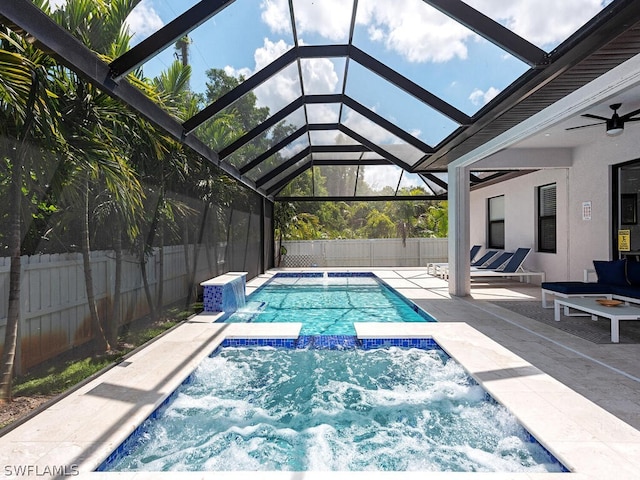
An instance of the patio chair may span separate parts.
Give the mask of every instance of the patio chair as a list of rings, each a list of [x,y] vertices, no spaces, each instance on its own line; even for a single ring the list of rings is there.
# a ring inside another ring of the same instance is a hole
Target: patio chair
[[[498,255],[494,257],[492,257],[490,261],[484,264],[478,265],[480,266],[471,265],[471,271],[474,272],[475,271],[496,270],[503,266],[513,257],[514,253],[512,252],[503,252]]]
[[[448,265],[448,262],[442,262],[438,263],[427,263],[427,273],[434,275],[437,274],[440,267]],[[473,245],[470,251],[470,261],[473,262],[478,253],[481,248],[481,245]]]
[[[481,248],[481,245],[473,245],[470,251],[470,260],[472,263],[479,252]]]
[[[520,277],[521,281],[525,278],[528,283],[530,276],[541,276],[541,282],[543,282],[545,278],[544,272],[540,272],[528,271],[523,268],[524,261],[530,252],[531,248],[518,248],[511,256],[498,267],[494,269],[486,268],[481,268],[473,269],[470,273],[472,278],[475,277]],[[499,261],[497,259],[491,264],[495,264]]]
[[[485,266],[493,265],[493,260],[499,252],[496,250],[488,250],[477,260],[471,262],[471,268],[479,268]],[[448,279],[449,263],[444,263],[440,264],[435,268],[434,273],[435,274],[444,279]],[[502,262],[497,265],[502,265],[506,260],[506,257]],[[502,256],[503,254],[499,255]]]
[[[478,267],[482,266],[486,264],[499,253],[497,250],[488,250],[477,260],[471,262],[471,266],[474,267]]]

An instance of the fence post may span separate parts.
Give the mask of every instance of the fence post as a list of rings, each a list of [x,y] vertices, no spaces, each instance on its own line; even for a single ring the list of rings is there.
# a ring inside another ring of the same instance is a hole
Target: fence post
[[[373,241],[371,240],[369,240],[369,266],[371,267],[375,266],[373,264],[374,254],[373,249],[374,251],[373,245]]]

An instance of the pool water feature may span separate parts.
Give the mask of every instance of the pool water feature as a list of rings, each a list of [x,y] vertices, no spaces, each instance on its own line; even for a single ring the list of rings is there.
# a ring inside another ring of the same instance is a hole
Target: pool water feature
[[[512,472],[563,472],[565,468],[524,430],[507,410],[497,403],[430,339],[376,340],[350,347],[326,345],[322,348],[308,348],[313,342],[307,338],[303,343],[293,340],[228,340],[198,367],[188,380],[170,398],[99,470],[108,471],[239,471],[274,470],[297,471],[352,471],[367,470],[390,471]]]
[[[393,290],[371,273],[311,272],[307,273],[278,273],[268,282],[247,297],[247,305],[226,318],[225,322],[302,322],[301,335],[355,335],[354,322],[416,322],[435,321],[435,319]]]

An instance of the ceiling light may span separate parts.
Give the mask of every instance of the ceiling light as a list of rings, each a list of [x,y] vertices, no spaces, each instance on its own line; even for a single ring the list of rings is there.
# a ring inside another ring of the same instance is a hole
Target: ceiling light
[[[624,128],[624,124],[616,114],[612,118],[606,121],[606,131],[607,135],[611,136],[615,136],[619,135],[623,132]]]

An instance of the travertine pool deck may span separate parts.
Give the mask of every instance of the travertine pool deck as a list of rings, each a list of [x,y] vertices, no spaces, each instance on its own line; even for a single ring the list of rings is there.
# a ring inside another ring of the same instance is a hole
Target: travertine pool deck
[[[638,479],[640,469],[640,345],[626,344],[597,345],[491,304],[485,300],[537,298],[539,287],[515,283],[474,283],[471,298],[449,298],[446,282],[428,275],[421,269],[368,268],[390,285],[432,314],[439,323],[374,324],[362,323],[356,326],[359,337],[378,338],[433,337],[440,346],[463,365],[491,395],[510,409],[525,427],[569,469],[572,473],[427,473],[430,479],[565,480]],[[199,315],[182,324],[107,372],[62,399],[30,420],[0,437],[0,475],[9,478],[49,478],[48,472],[56,471],[74,478],[101,479],[197,478],[203,479],[424,479],[426,472],[310,472],[110,473],[93,471],[193,370],[225,337],[248,338],[296,338],[300,324],[214,324],[215,315]],[[268,279],[274,271],[248,282],[248,293]]]

